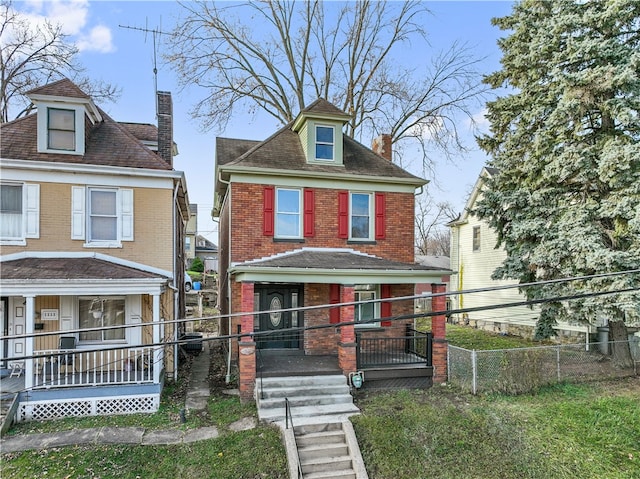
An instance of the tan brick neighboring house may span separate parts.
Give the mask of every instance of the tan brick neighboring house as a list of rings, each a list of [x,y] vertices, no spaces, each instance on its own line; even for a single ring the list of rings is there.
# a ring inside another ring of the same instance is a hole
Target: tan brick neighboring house
[[[214,215],[220,218],[219,291],[221,312],[235,314],[223,327],[223,332],[243,333],[242,342],[231,341],[232,360],[239,363],[241,396],[250,400],[254,391],[257,369],[273,358],[295,355],[311,358],[333,358],[337,369],[348,375],[358,367],[356,336],[381,339],[402,336],[413,323],[413,301],[398,302],[381,300],[412,295],[416,283],[439,283],[444,271],[414,263],[414,194],[428,182],[409,173],[391,162],[391,137],[384,136],[377,140],[377,153],[341,133],[349,116],[321,98],[301,112],[296,120],[263,141],[217,138]],[[372,301],[355,306],[291,311],[295,308],[354,302]],[[445,364],[435,374],[446,374]],[[256,347],[262,358],[256,365]],[[253,310],[264,312],[254,316]],[[406,319],[394,320],[405,314]]]
[[[158,92],[159,126],[115,122],[73,83],[66,78],[28,92],[37,112],[0,126],[1,212],[0,303],[2,307],[5,338],[0,342],[2,367],[21,371],[25,386],[19,396],[18,421],[53,417],[157,411],[164,376],[176,373],[175,345],[160,346],[177,338],[178,331],[170,321],[184,316],[184,227],[190,215],[184,174],[173,169],[172,105],[170,93]]]

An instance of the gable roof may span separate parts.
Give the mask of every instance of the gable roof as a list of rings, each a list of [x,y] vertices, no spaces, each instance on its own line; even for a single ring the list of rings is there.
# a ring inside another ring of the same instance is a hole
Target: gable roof
[[[473,208],[476,201],[481,191],[486,178],[491,178],[498,174],[499,170],[493,167],[487,166],[483,167],[470,195],[461,214],[454,220],[446,224],[449,226],[456,226],[467,223],[469,213]]]
[[[67,78],[63,78],[63,79],[35,88],[27,92],[26,95],[30,97],[33,96],[57,96],[73,98],[91,99],[91,97],[83,91],[74,83]]]

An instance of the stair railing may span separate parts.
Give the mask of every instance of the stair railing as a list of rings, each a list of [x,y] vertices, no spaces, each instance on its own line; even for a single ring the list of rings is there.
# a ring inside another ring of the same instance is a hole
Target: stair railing
[[[289,429],[289,424],[291,424],[291,428],[293,433],[294,447],[295,445],[297,464],[297,469],[298,479],[303,479],[303,475],[300,458],[298,451],[298,448],[295,435],[295,431],[292,416],[291,407],[288,398],[285,398],[285,425],[286,429]]]

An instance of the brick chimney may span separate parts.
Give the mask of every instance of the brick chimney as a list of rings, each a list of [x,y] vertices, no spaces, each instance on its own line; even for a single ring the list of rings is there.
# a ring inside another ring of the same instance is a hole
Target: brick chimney
[[[171,92],[157,91],[158,140],[158,155],[173,168],[173,121],[172,116],[173,112]]]
[[[388,160],[392,162],[392,138],[390,134],[382,134],[375,138],[372,143],[372,150],[379,155]]]

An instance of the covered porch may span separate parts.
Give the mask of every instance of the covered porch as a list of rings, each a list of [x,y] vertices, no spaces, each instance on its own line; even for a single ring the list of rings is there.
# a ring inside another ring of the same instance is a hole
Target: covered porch
[[[62,391],[55,401],[74,404],[86,396],[101,397],[97,389],[120,396],[119,388],[132,387],[132,395],[138,386],[153,386],[153,397],[158,396],[167,357],[162,338],[173,339],[174,325],[165,326],[162,311],[172,311],[173,294],[168,287],[169,279],[166,272],[150,271],[142,266],[101,255],[42,255],[36,257],[20,254],[2,257],[2,281],[1,295],[3,334],[0,340],[0,360],[4,371],[10,374],[2,380],[3,393],[15,388],[19,379],[20,410],[28,409],[36,396]],[[69,411],[71,415],[77,415],[75,407],[61,407],[56,410]],[[134,404],[128,398],[122,401]]]
[[[257,380],[265,375],[316,375],[317,370],[326,369],[326,374],[338,372],[347,377],[358,371],[365,371],[365,376],[406,374],[432,377],[437,363],[438,378],[446,378],[446,348],[432,345],[444,341],[444,316],[435,319],[433,335],[413,331],[413,320],[415,316],[414,289],[416,283],[433,283],[433,311],[445,311],[444,287],[439,280],[445,272],[415,264],[398,263],[349,250],[303,250],[296,253],[236,266],[231,269],[237,285],[234,310],[243,312],[236,324],[240,339],[237,344],[241,396],[247,401],[253,397]],[[262,301],[260,295],[263,290],[275,296],[280,284],[286,290],[295,291],[296,302]],[[286,317],[296,318],[281,329],[274,328]]]

